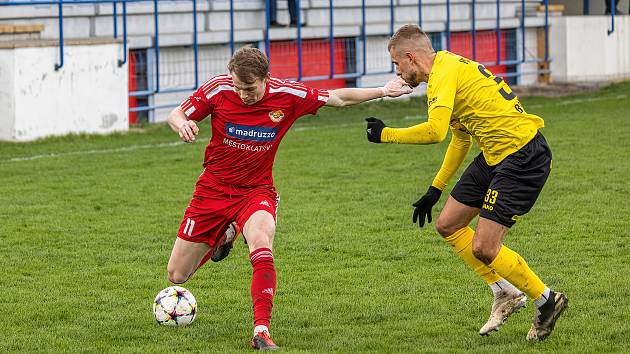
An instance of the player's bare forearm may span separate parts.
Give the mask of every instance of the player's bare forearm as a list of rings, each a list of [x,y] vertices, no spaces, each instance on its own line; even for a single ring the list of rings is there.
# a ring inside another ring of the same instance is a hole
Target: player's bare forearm
[[[339,107],[353,105],[368,101],[374,99],[385,97],[398,97],[405,94],[411,93],[412,91],[402,79],[397,77],[397,78],[390,80],[385,86],[376,88],[345,88],[333,90],[329,92],[329,98],[326,104],[328,106]]]
[[[180,107],[176,107],[168,116],[167,121],[170,126],[174,131],[178,133],[181,139],[186,142],[193,142],[195,138],[199,131],[198,127],[194,121],[188,120],[186,116]]]
[[[187,121],[187,119],[180,107],[176,107],[176,108],[172,110],[167,119],[167,122],[172,129],[173,131],[178,132],[180,127]]]
[[[385,97],[384,91],[379,88],[344,88],[340,89],[337,89],[330,92],[328,101],[326,105],[336,107],[349,106],[368,101],[373,99]]]

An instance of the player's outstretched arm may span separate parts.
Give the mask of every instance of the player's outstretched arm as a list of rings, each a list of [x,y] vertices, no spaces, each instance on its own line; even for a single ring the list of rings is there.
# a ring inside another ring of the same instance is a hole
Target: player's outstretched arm
[[[376,88],[345,88],[329,91],[329,97],[326,106],[339,107],[353,105],[371,100],[373,99],[385,97],[397,97],[413,92],[400,77],[396,77],[388,82],[385,86]]]
[[[367,118],[367,137],[370,142],[379,143],[418,144],[430,144],[442,142],[446,137],[452,112],[451,108],[443,107],[437,107],[431,110],[428,121],[411,127],[403,128],[391,128],[386,126],[380,119],[372,117]]]
[[[176,107],[168,116],[167,121],[171,128],[176,132],[177,132],[182,140],[188,143],[194,142],[196,135],[200,132],[195,122],[191,120],[188,120],[186,116],[180,107]]]

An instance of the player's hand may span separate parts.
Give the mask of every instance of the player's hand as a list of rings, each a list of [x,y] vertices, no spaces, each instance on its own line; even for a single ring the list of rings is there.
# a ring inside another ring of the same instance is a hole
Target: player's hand
[[[401,77],[396,77],[388,82],[385,86],[381,87],[382,92],[383,90],[384,97],[398,97],[402,95],[412,93],[413,91],[405,81]]]
[[[371,142],[376,143],[381,143],[381,136],[382,130],[387,126],[379,119],[374,117],[366,118],[367,126],[366,131],[367,135],[367,139]]]
[[[194,121],[190,120],[188,120],[179,128],[178,132],[181,139],[185,142],[190,143],[194,141],[199,132],[199,129]]]
[[[432,222],[432,214],[431,216],[432,207],[439,201],[442,191],[437,188],[431,185],[426,193],[418,201],[413,204],[413,207],[415,207],[413,215],[413,223],[419,222],[419,227],[423,227],[425,223],[425,217],[427,218],[427,222],[430,223]]]

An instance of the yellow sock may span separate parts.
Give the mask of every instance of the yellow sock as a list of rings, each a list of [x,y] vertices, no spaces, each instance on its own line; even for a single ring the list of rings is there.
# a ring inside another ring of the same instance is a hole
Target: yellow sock
[[[528,295],[532,299],[538,299],[544,291],[545,285],[541,280],[528,266],[524,259],[519,254],[503,245],[495,259],[489,266],[497,273],[516,287]]]
[[[457,254],[480,276],[482,277],[487,284],[492,284],[502,279],[493,269],[486,265],[475,257],[472,252],[472,243],[474,232],[473,228],[466,227],[457,231],[451,235],[445,238],[445,241],[449,243]]]

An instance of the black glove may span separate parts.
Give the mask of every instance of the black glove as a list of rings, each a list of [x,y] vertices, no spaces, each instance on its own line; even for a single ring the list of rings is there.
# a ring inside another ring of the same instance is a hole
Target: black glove
[[[367,135],[367,139],[371,142],[376,143],[381,143],[381,136],[382,130],[387,126],[379,119],[374,117],[366,118],[367,126],[366,131]]]
[[[423,227],[425,223],[425,215],[427,218],[427,222],[431,223],[432,219],[431,212],[433,206],[439,201],[442,191],[437,188],[433,186],[430,186],[427,192],[416,202],[413,205],[415,208],[413,215],[413,223],[419,222],[419,227]]]

